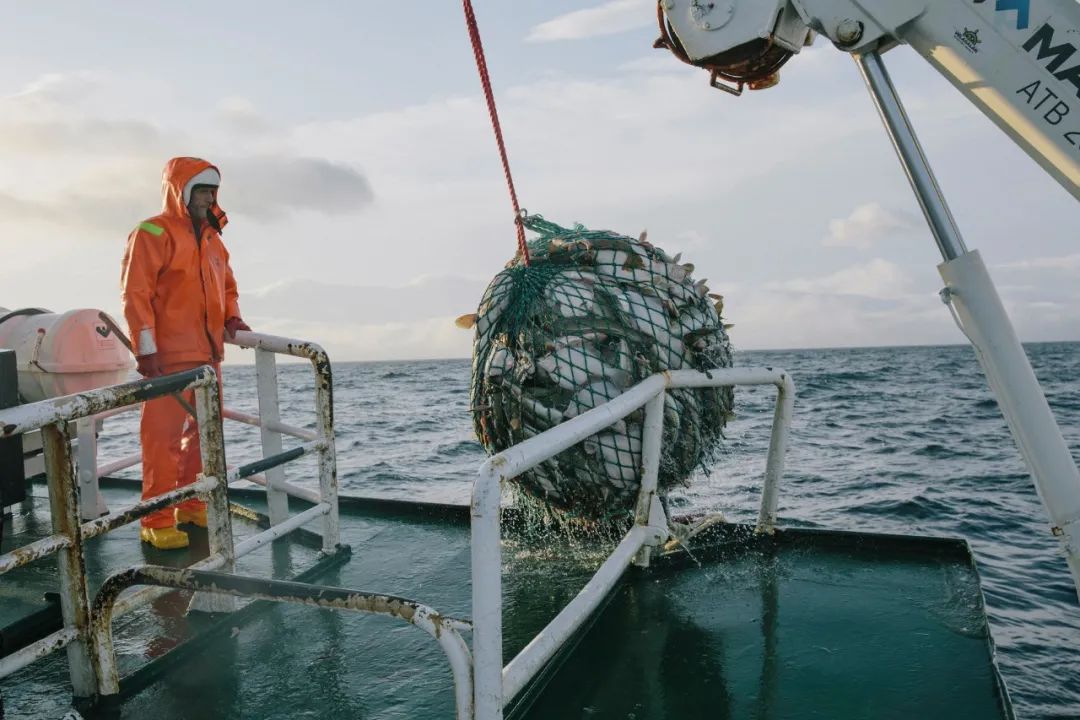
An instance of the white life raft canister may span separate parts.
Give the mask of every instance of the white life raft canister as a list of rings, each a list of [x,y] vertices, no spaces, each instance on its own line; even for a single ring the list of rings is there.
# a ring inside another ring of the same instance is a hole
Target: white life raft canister
[[[24,402],[34,402],[54,397],[76,393],[124,382],[134,364],[129,351],[101,319],[97,309],[77,309],[57,314],[37,307],[0,313],[0,348],[13,349],[16,353],[19,393]]]

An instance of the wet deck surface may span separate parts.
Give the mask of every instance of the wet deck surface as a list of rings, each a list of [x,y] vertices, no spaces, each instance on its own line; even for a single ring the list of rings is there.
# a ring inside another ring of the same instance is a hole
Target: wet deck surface
[[[989,659],[987,631],[976,577],[950,548],[905,547],[835,543],[839,538],[798,535],[753,548],[737,541],[697,566],[658,568],[627,581],[534,706],[531,717],[632,718],[1004,718],[995,670]]]
[[[632,572],[575,648],[552,667],[545,691],[518,700],[515,715],[532,718],[1004,718],[975,571],[964,544],[788,530],[774,541],[749,538],[735,526],[720,529],[695,551],[701,566],[681,554],[645,572]],[[119,718],[453,718],[451,673],[439,647],[424,632],[397,620],[295,606],[274,606],[233,627],[228,622],[185,659],[173,664],[158,659],[208,625],[207,618],[185,617],[186,597],[175,593],[116,621],[116,645],[123,675],[135,674],[122,704],[83,716]],[[445,614],[468,618],[470,602],[467,514],[373,504],[342,511],[342,540],[352,546],[351,559],[318,579],[324,584],[412,597]],[[504,548],[504,638],[508,660],[578,591],[602,559],[603,550],[570,546],[546,539],[509,537]],[[0,682],[8,718],[61,717],[71,703],[63,651]],[[160,553],[139,544],[135,525],[91,541],[87,554],[92,594],[107,572],[137,563],[182,564],[205,550],[205,534],[195,533],[192,553]],[[55,561],[46,560],[0,579],[0,627],[42,605],[41,592],[55,589]],[[290,578],[317,560],[314,549],[282,541],[240,560],[238,573]],[[13,538],[5,531],[4,550],[49,533],[42,487],[32,509],[15,520]],[[109,489],[107,499],[114,508],[132,502],[130,493]],[[239,537],[257,530],[238,519],[233,528]],[[164,672],[147,685],[146,665]]]

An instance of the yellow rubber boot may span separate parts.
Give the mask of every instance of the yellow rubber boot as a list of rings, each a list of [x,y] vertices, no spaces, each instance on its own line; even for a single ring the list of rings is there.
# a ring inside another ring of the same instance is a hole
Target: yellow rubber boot
[[[143,527],[140,532],[140,539],[158,549],[162,550],[179,549],[189,546],[189,539],[187,533],[179,530],[175,527],[149,528]]]
[[[178,508],[175,514],[177,524],[190,523],[202,528],[207,528],[207,511],[205,507],[200,510],[194,511],[190,511]]]

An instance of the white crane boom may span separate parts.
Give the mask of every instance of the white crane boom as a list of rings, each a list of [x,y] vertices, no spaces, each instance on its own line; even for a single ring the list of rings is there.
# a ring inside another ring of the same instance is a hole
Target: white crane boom
[[[1080,4],[1075,0],[661,0],[663,43],[686,61],[713,70],[714,85],[728,79],[739,92],[744,83],[755,89],[774,85],[778,68],[819,33],[855,56],[908,43],[1014,140],[1073,196],[1080,200]]]

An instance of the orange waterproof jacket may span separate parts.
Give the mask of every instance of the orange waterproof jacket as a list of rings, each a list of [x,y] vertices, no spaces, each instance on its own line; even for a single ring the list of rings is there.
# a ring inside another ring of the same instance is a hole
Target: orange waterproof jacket
[[[123,310],[137,355],[158,354],[162,364],[181,362],[219,362],[224,356],[224,322],[231,317],[240,317],[237,286],[229,264],[229,256],[218,231],[228,222],[216,199],[209,211],[216,223],[204,222],[198,239],[184,199],[184,187],[203,170],[218,170],[207,161],[183,156],[169,160],[163,172],[163,212],[139,225],[130,235],[123,260],[121,281]]]

